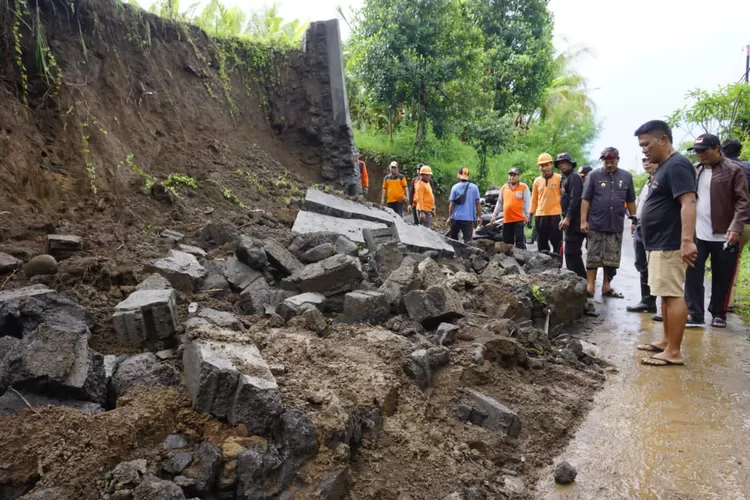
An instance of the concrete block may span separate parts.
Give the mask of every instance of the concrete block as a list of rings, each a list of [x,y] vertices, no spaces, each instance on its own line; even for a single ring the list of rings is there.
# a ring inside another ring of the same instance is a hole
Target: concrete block
[[[383,228],[376,229],[364,228],[362,230],[363,238],[369,251],[372,252],[376,251],[379,246],[392,243],[396,244],[400,243],[399,235],[395,225]]]
[[[282,281],[282,287],[286,289],[297,290],[304,292],[320,293],[328,297],[353,290],[361,283],[364,277],[359,259],[344,255],[336,255],[317,263],[309,265]]]
[[[420,323],[427,328],[438,325],[442,322],[460,318],[464,316],[464,310],[461,298],[455,291],[445,286],[439,285],[429,287],[427,290],[417,290],[407,293],[404,297],[405,306],[410,318],[411,319]]]
[[[225,268],[224,275],[231,288],[237,292],[239,292],[245,289],[254,282],[259,279],[264,279],[261,273],[252,269],[246,264],[233,257],[230,257]]]
[[[80,236],[51,234],[46,236],[46,248],[45,252],[58,260],[62,260],[69,257],[83,249],[83,240]]]
[[[292,230],[293,232],[301,234],[328,232],[333,232],[344,236],[351,241],[355,243],[365,243],[362,232],[363,228],[376,229],[382,229],[387,227],[385,223],[381,223],[358,219],[345,219],[310,211],[299,211]],[[351,250],[349,253],[345,252],[338,252],[352,255]]]
[[[289,321],[293,317],[302,313],[306,308],[313,307],[321,309],[326,299],[324,295],[316,293],[303,293],[286,299],[276,307],[276,313],[280,315],[285,321]]]
[[[147,341],[165,340],[173,336],[177,330],[178,316],[176,309],[176,295],[173,289],[164,290],[138,290],[116,306],[113,321],[118,341],[125,345],[138,346]]]
[[[390,305],[384,293],[379,292],[362,290],[348,293],[345,295],[343,321],[351,324],[358,323],[381,324],[388,320],[390,313]]]
[[[472,389],[465,390],[470,397],[472,406],[487,414],[487,418],[483,421],[481,425],[486,428],[493,431],[504,431],[509,437],[518,437],[521,431],[521,420],[517,414],[491,397]]]
[[[273,267],[282,272],[283,275],[287,276],[292,274],[297,271],[301,270],[303,266],[296,257],[293,256],[285,247],[275,240],[271,238],[264,240],[264,248],[269,261]]]

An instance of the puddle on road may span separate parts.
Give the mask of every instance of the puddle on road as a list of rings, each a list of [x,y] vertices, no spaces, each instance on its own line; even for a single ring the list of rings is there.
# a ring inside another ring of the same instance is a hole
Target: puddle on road
[[[566,487],[554,485],[551,468],[537,488],[537,498],[548,500],[589,499],[750,499],[750,345],[747,328],[731,320],[729,329],[686,330],[683,346],[687,366],[662,368],[640,366],[639,360],[647,355],[634,349],[638,343],[651,342],[660,339],[662,324],[650,321],[650,315],[626,313],[625,306],[636,298],[638,278],[631,264],[632,252],[623,255],[623,268],[612,283],[629,297],[625,300],[608,299],[597,307],[604,322],[588,338],[602,348],[603,355],[618,368],[619,373],[610,375],[610,381],[596,398],[595,406],[564,453],[556,461],[566,460],[578,468],[576,483]]]

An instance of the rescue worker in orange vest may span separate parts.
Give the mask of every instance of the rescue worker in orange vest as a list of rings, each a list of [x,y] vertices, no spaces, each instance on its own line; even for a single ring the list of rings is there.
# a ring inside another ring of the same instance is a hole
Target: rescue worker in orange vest
[[[435,212],[435,199],[432,187],[430,181],[432,174],[431,167],[424,165],[420,171],[420,179],[415,187],[415,196],[416,206],[418,211],[421,224],[430,229]]]
[[[538,165],[542,174],[534,180],[532,189],[531,212],[534,216],[538,233],[538,251],[550,250],[550,243],[552,253],[562,256],[562,231],[560,227],[562,209],[560,201],[561,197],[561,175],[553,172],[553,160],[551,155],[545,152],[538,157]]]
[[[497,217],[502,211],[503,215],[503,243],[514,244],[517,248],[525,249],[526,245],[524,231],[524,227],[530,217],[529,212],[531,196],[528,186],[520,181],[520,170],[513,167],[508,173],[508,183],[503,186],[489,225],[493,225]]]
[[[357,158],[360,175],[360,182],[363,193],[366,198],[369,191],[369,179],[366,164],[361,158],[361,153],[357,152]]]

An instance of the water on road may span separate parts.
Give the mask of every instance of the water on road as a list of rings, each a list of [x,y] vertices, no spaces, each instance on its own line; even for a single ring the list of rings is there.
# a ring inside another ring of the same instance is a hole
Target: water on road
[[[594,407],[563,454],[555,462],[566,460],[578,468],[577,482],[569,486],[555,485],[550,471],[536,488],[538,498],[548,500],[595,499],[750,499],[750,345],[747,328],[730,316],[730,328],[686,330],[683,345],[686,367],[647,367],[639,364],[639,360],[648,354],[636,350],[636,345],[661,339],[662,325],[651,320],[650,315],[625,312],[626,305],[637,302],[639,295],[639,277],[633,266],[632,242],[626,230],[621,268],[612,286],[626,295],[626,299],[595,299],[602,322],[588,339],[601,347],[603,356],[619,370],[610,375],[608,385],[597,395]]]

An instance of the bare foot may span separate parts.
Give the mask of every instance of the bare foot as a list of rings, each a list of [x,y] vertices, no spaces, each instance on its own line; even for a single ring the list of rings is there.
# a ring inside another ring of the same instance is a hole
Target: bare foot
[[[648,366],[654,366],[658,367],[669,366],[684,366],[684,360],[680,357],[670,357],[668,358],[662,353],[653,356],[649,358],[645,358],[641,360],[641,364]]]

